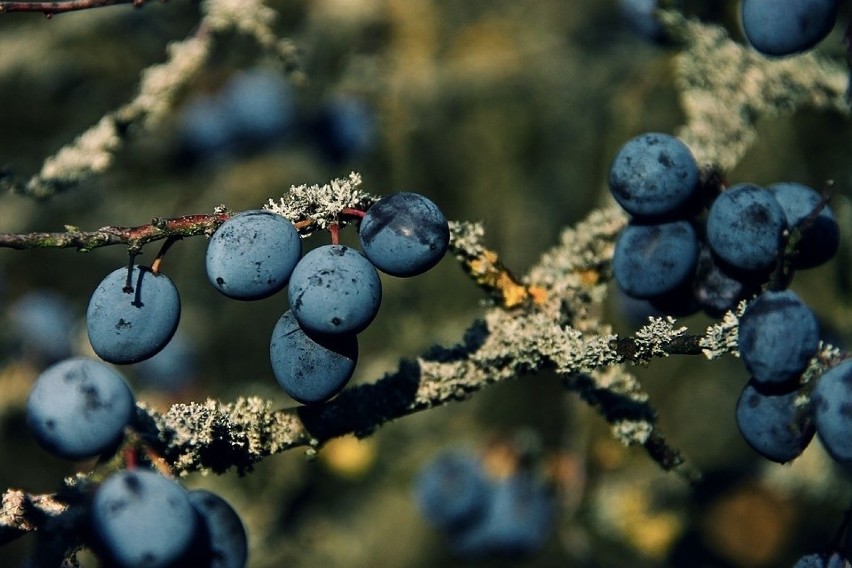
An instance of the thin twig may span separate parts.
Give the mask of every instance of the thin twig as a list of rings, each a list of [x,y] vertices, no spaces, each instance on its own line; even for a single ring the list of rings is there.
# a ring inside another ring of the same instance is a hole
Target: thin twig
[[[94,231],[81,231],[75,226],[66,226],[66,231],[46,233],[40,232],[11,234],[13,233],[0,234],[0,248],[10,248],[20,250],[42,248],[75,248],[80,251],[87,251],[106,246],[125,244],[137,248],[154,241],[212,234],[222,223],[232,216],[231,212],[224,211],[211,214],[198,214],[166,219],[156,218],[149,224],[132,227],[123,227],[107,226]]]
[[[124,4],[132,4],[136,7],[140,7],[144,4],[144,0],[65,0],[67,1],[46,2],[6,1],[0,1],[0,13],[23,12],[41,12],[49,17],[54,14],[84,10],[89,9]]]

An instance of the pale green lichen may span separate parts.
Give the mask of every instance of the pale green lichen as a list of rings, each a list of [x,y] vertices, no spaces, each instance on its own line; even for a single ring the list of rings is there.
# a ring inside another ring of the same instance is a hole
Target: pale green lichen
[[[667,357],[669,353],[665,350],[665,346],[669,344],[676,338],[685,336],[688,332],[687,327],[674,328],[676,320],[670,316],[664,317],[653,317],[649,318],[649,323],[644,326],[637,331],[634,336],[637,352],[636,357],[639,359],[649,359],[653,357]]]
[[[620,420],[612,424],[611,430],[614,438],[627,446],[634,445],[640,445],[647,442],[654,430],[654,425],[646,421],[636,420]]]
[[[302,236],[307,236],[318,230],[325,230],[335,224],[342,228],[347,224],[347,219],[343,214],[346,209],[366,210],[377,198],[359,189],[363,179],[359,173],[351,172],[347,178],[336,178],[325,184],[303,185],[293,185],[286,194],[277,200],[270,199],[263,208],[282,216],[294,223],[311,221],[302,231]]]
[[[760,119],[794,111],[800,108],[824,109],[849,114],[849,106],[844,98],[849,78],[844,62],[827,59],[817,51],[781,59],[769,59],[747,46],[734,41],[723,27],[685,18],[674,10],[661,14],[670,31],[684,43],[684,48],[674,57],[675,79],[686,121],[676,134],[691,148],[699,164],[727,171],[737,164],[757,139],[756,123]]]
[[[731,354],[735,356],[739,356],[738,347],[738,331],[739,319],[744,312],[747,305],[746,301],[741,301],[738,306],[735,312],[729,311],[724,315],[722,321],[707,328],[705,334],[700,341],[700,345],[704,354],[707,359],[714,359],[726,354]]]

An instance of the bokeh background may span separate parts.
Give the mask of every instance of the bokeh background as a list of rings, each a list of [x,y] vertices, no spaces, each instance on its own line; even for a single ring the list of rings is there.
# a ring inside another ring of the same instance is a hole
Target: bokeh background
[[[605,202],[608,161],[628,138],[645,131],[674,132],[682,118],[669,64],[677,48],[638,30],[615,0],[559,0],[464,2],[444,0],[316,0],[268,3],[281,13],[275,30],[298,46],[299,69],[285,72],[251,41],[237,35],[220,37],[210,63],[163,125],[134,135],[108,172],[47,200],[0,195],[0,233],[147,224],[152,218],[211,212],[220,203],[236,211],[258,207],[294,184],[322,183],[358,170],[371,194],[418,191],[438,203],[450,219],[484,221],[488,243],[517,274],[523,274],[557,239],[559,232]],[[191,475],[185,485],[212,488],[227,498],[241,515],[250,533],[250,567],[610,566],[789,567],[799,555],[828,547],[852,498],[848,482],[815,443],[791,467],[764,463],[740,438],[732,415],[735,401],[748,376],[733,357],[711,362],[679,356],[637,370],[658,409],[663,432],[705,473],[705,483],[695,488],[656,467],[642,450],[623,448],[609,436],[607,424],[548,373],[525,377],[481,391],[470,399],[391,423],[367,440],[337,439],[313,457],[300,450],[268,458],[246,477]],[[198,2],[176,1],[137,9],[121,6],[62,15],[12,14],[0,16],[0,166],[21,176],[36,173],[45,158],[133,96],[141,70],[164,59],[165,45],[192,32],[200,18]],[[82,319],[89,295],[101,278],[127,261],[123,247],[80,252],[0,250],[0,486],[51,493],[65,476],[92,466],[53,459],[37,446],[26,430],[22,409],[29,385],[50,358],[43,343],[82,354],[88,350]],[[295,404],[276,385],[268,361],[269,334],[286,305],[285,294],[249,304],[226,299],[209,286],[204,271],[205,240],[200,237],[176,243],[162,266],[179,288],[184,307],[179,332],[191,351],[188,371],[160,385],[133,366],[123,368],[140,398],[165,409],[172,402],[257,395],[283,406]],[[412,498],[416,473],[440,451],[454,447],[483,456],[494,476],[517,447],[534,448],[537,473],[554,487],[555,521],[542,549],[525,559],[464,559],[451,554],[444,536],[424,522]],[[384,301],[378,318],[360,337],[361,355],[354,383],[374,380],[434,344],[453,345],[483,310],[483,296],[449,257],[433,270],[412,280],[383,277]],[[760,140],[727,179],[733,182],[797,181],[821,188],[829,178],[836,182],[835,208],[847,239],[852,231],[852,168],[848,159],[852,134],[848,117],[817,111],[759,122]],[[269,141],[214,151],[188,133],[188,120],[202,102],[219,96],[245,71],[279,78],[287,100],[287,132]],[[831,341],[844,346],[852,332],[849,240],[835,261],[796,278],[794,288],[817,312]],[[326,111],[334,104],[355,103],[351,143],[330,149]],[[738,38],[736,2],[684,2],[683,11],[725,26]],[[33,315],[20,303],[32,293],[54,294],[66,316],[32,332]],[[603,316],[622,332],[635,330],[639,321],[613,285]],[[35,540],[30,535],[0,549],[0,565],[18,566]],[[819,49],[839,55],[840,28]],[[697,315],[682,322],[700,332],[711,320]],[[308,238],[306,248],[329,242],[327,234]],[[150,262],[158,247],[153,244],[140,259]],[[342,242],[357,242],[350,227]],[[98,565],[83,552],[83,566]]]

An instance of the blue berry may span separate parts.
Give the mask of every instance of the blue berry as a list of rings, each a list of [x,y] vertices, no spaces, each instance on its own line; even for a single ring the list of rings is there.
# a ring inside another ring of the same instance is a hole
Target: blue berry
[[[229,80],[219,94],[218,101],[228,117],[230,139],[233,146],[238,150],[261,148],[284,138],[293,127],[295,110],[292,89],[282,74],[260,69],[250,71],[238,73]]]
[[[756,285],[746,279],[739,278],[728,273],[723,265],[719,264],[714,257],[710,248],[702,242],[693,287],[694,297],[707,314],[713,317],[719,317],[729,310],[734,310],[740,301],[748,297],[757,291]]]
[[[852,360],[846,360],[829,370],[818,378],[812,394],[811,400],[817,432],[826,449],[835,460],[844,465],[852,465],[852,438],[849,434],[852,430]]]
[[[805,51],[813,47],[828,35],[836,22],[838,6],[838,0],[742,0],[741,17],[743,29],[750,44],[758,51],[765,55],[774,56],[787,56]]]
[[[699,247],[695,232],[691,224],[685,220],[657,225],[628,224],[622,231],[616,243],[612,261],[615,280],[626,294],[635,298],[653,298],[673,291],[685,283],[693,274],[698,258]]]
[[[178,291],[170,279],[163,274],[154,274],[149,268],[133,265],[129,282],[127,268],[120,268],[109,274],[98,286],[91,296],[87,311],[87,331],[92,348],[99,357],[111,363],[120,364],[134,363],[149,358],[161,350],[175,333],[180,319],[180,301]]]
[[[797,380],[816,352],[819,341],[819,325],[812,311],[790,290],[776,291],[766,291],[748,305],[739,322],[739,350],[741,358],[746,368],[758,382],[779,384]]]
[[[777,392],[769,390],[759,382],[751,379],[742,392],[736,405],[736,422],[743,437],[753,449],[767,459],[780,463],[786,463],[798,457],[808,445],[813,437],[815,430],[807,405],[800,406],[795,403],[799,395],[797,389],[790,392]]]
[[[330,101],[321,109],[314,121],[312,133],[314,140],[323,156],[328,160],[335,163],[341,163],[362,155],[368,151],[374,142],[376,128],[374,111],[365,101],[353,96],[341,96]]]
[[[618,4],[622,15],[628,25],[634,29],[637,33],[644,37],[653,41],[663,41],[666,37],[666,32],[664,27],[657,17],[655,12],[659,9],[659,0],[619,0]]]
[[[201,96],[193,99],[182,110],[179,121],[179,132],[181,140],[182,150],[186,158],[193,160],[212,160],[228,155],[232,152],[231,139],[231,129],[227,111],[214,97]]]
[[[785,212],[770,191],[752,184],[740,184],[730,188],[719,195],[710,208],[707,218],[707,240],[714,253],[733,268],[743,271],[760,271],[769,268],[776,262],[782,249],[782,237],[787,226]]]
[[[209,241],[206,256],[206,271],[211,284],[224,295],[238,300],[255,300],[265,298],[283,289],[301,256],[301,238],[291,222],[279,215],[265,210],[253,210],[240,213],[227,220],[218,228]]]
[[[309,335],[302,330],[291,311],[287,311],[278,321],[273,331],[270,347],[270,357],[274,374],[281,387],[294,399],[305,404],[324,402],[338,393],[346,384],[353,374],[358,356],[358,342],[355,334]]]
[[[357,333],[366,328],[376,315],[381,301],[381,282],[375,268],[361,253],[344,245],[325,245],[308,252],[297,265],[292,274],[288,288],[288,297],[291,309],[302,328],[311,333],[326,334]]]
[[[196,97],[183,110],[180,118],[179,131],[184,153],[189,159],[211,161],[243,152],[259,150],[285,139],[293,128],[294,118],[293,96],[289,84],[281,75],[263,70],[255,70],[235,74],[217,94]]]
[[[544,484],[527,472],[519,472],[496,483],[493,490],[484,516],[477,522],[469,524],[451,534],[451,544],[455,552],[461,555],[474,557],[489,556],[526,556],[535,552],[543,546],[552,528],[555,509],[552,493]]]
[[[73,335],[74,316],[67,300],[57,293],[49,290],[37,290],[26,294],[15,301],[10,307],[11,319],[26,351],[35,355],[37,359],[51,363],[61,360],[71,355],[72,351],[71,339]]]
[[[202,529],[198,515],[188,499],[186,491],[176,482],[152,471],[134,470],[116,472],[104,481],[94,494],[90,511],[90,522],[96,550],[106,565],[122,568],[172,568],[194,565],[187,562],[188,556],[192,555]]]
[[[478,459],[460,451],[447,451],[439,455],[423,468],[417,477],[415,488],[415,498],[422,515],[436,528],[455,530],[476,521],[484,515],[491,498],[492,487]]]
[[[359,239],[363,253],[375,267],[390,275],[406,277],[420,274],[432,268],[444,255],[449,245],[449,233],[448,222],[437,206],[428,198],[416,193],[400,192],[383,198],[368,209],[359,227]]]
[[[812,268],[822,264],[833,258],[839,247],[840,235],[839,228],[831,208],[826,204],[822,208],[814,220],[804,231],[798,244],[798,253],[794,261],[794,267],[802,269]],[[772,184],[768,188],[784,210],[788,226],[791,231],[805,222],[821,202],[821,196],[811,188],[802,184],[791,182]]]
[[[135,373],[141,384],[148,388],[169,391],[177,391],[191,383],[199,371],[198,353],[195,346],[187,336],[178,330],[169,342],[160,352],[148,359],[141,361],[134,366]]]
[[[96,360],[78,357],[59,362],[46,369],[34,383],[26,404],[27,423],[36,440],[50,452],[67,459],[82,459],[97,455],[113,449],[122,440],[124,429],[132,419],[135,409],[134,397],[124,379],[109,366]]]
[[[248,546],[245,528],[237,512],[221,497],[207,490],[200,489],[187,492],[187,497],[190,503],[198,513],[208,534],[208,540],[210,544],[212,562],[205,568],[243,568],[247,565]]]
[[[638,219],[650,220],[671,219],[685,214],[697,192],[699,181],[699,169],[689,148],[678,139],[670,135],[658,133],[647,133],[629,140],[619,151],[612,162],[609,178],[609,186],[614,197],[623,209]]]

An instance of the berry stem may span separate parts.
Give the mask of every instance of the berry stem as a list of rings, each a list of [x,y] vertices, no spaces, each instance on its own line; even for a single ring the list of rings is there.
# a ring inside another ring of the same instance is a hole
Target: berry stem
[[[165,255],[169,249],[175,242],[182,237],[168,237],[161,247],[152,263],[151,270],[153,274],[158,275],[160,271],[160,267],[163,259]]]
[[[137,468],[138,464],[136,447],[133,445],[129,445],[124,448],[123,453],[124,462],[126,470],[133,470]]]
[[[128,293],[132,293],[134,290],[132,283],[132,275],[135,258],[139,252],[134,251],[130,251],[129,258],[127,268],[127,274],[125,282],[125,286],[123,288],[123,292]]]
[[[331,235],[331,242],[334,246],[339,244],[339,226],[337,223],[329,224],[329,231]]]
[[[359,209],[351,208],[343,208],[340,213],[343,215],[347,215],[362,218],[366,215],[366,212]]]

